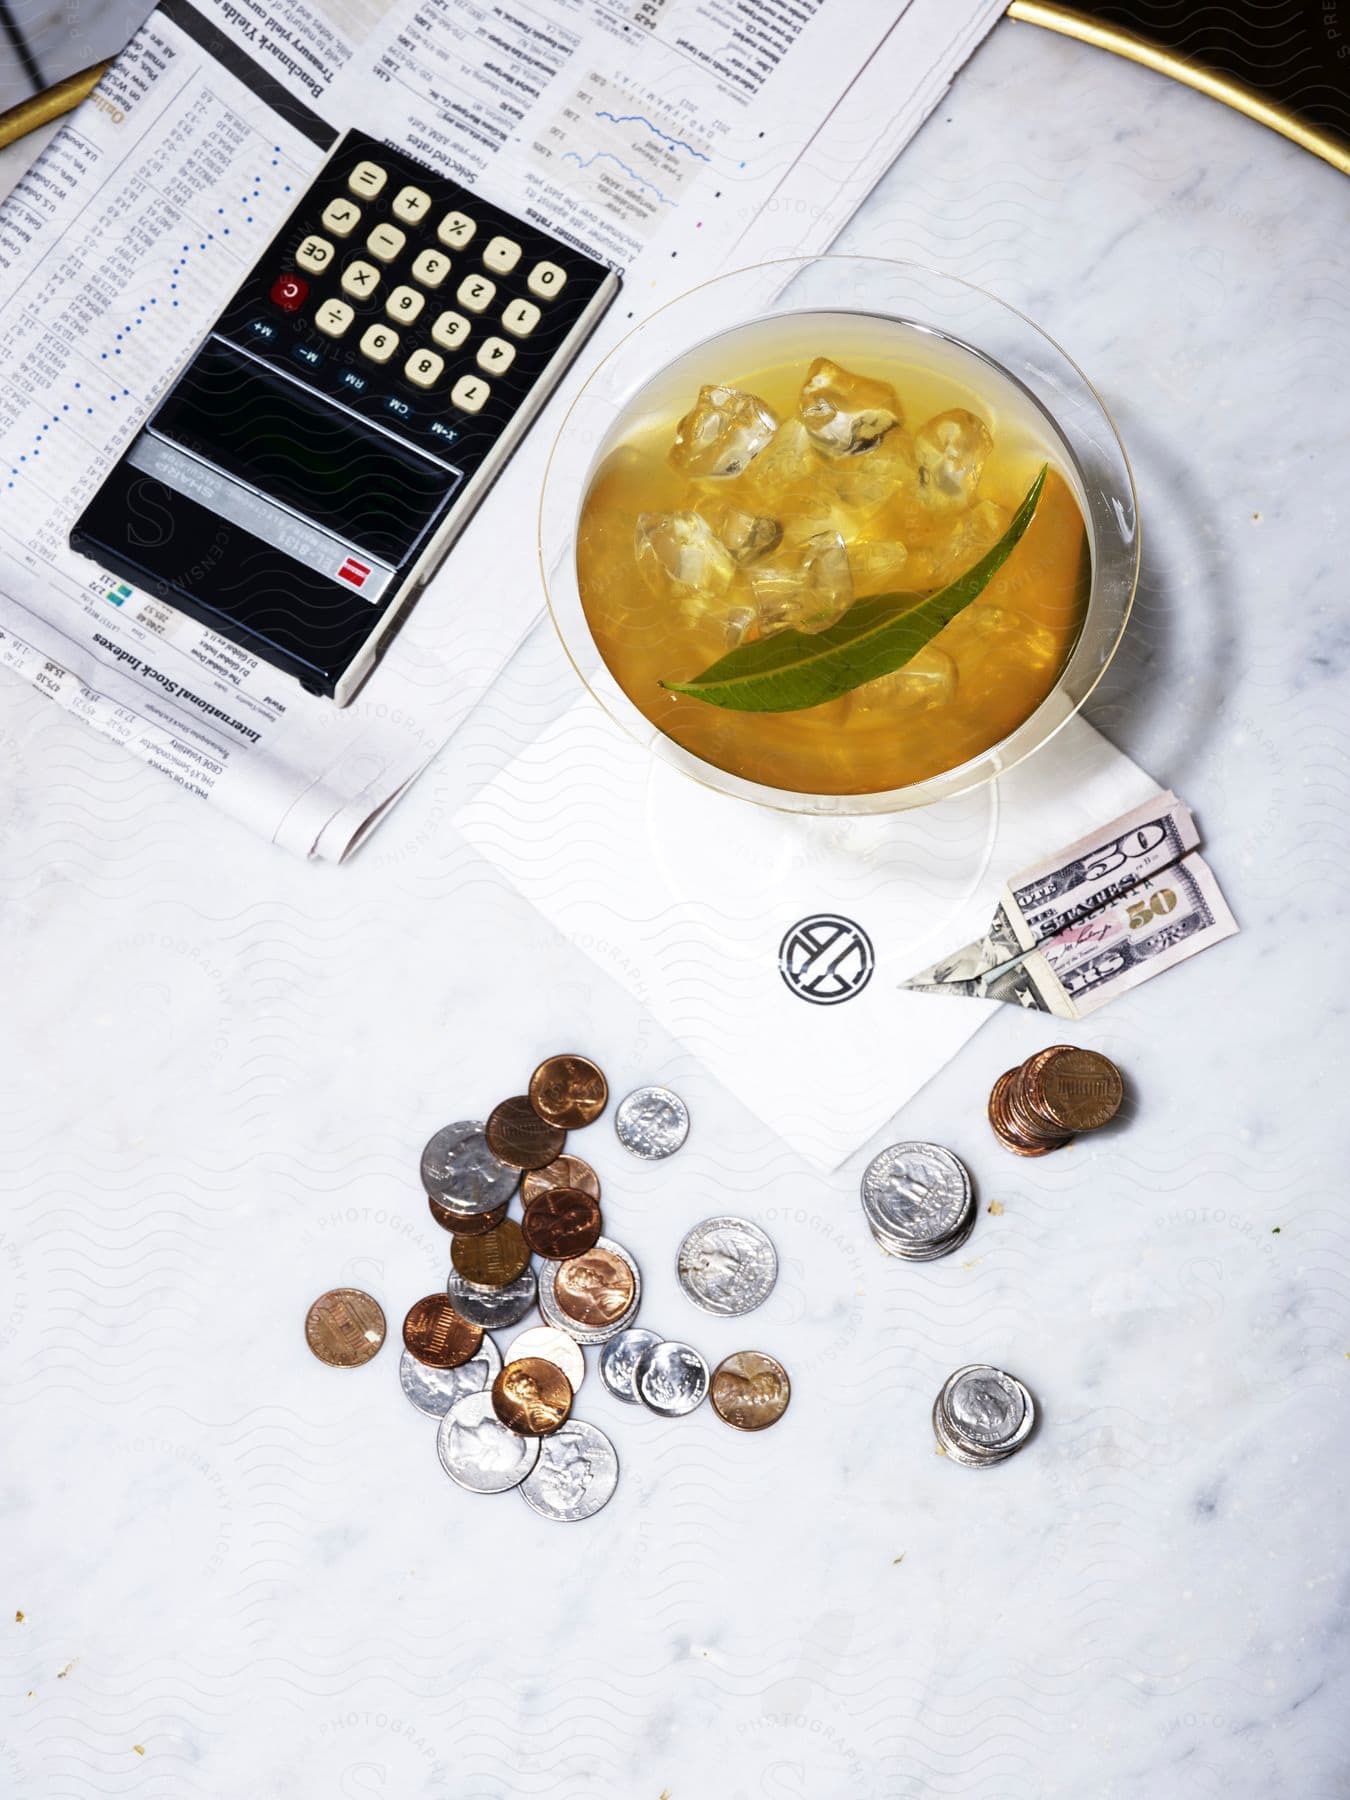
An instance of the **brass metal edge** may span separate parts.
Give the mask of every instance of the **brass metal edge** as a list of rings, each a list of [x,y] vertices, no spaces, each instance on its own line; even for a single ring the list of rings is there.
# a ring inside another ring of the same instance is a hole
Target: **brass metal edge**
[[[66,78],[37,94],[28,97],[0,113],[0,150],[77,107],[92,91],[112,62],[108,59]]]

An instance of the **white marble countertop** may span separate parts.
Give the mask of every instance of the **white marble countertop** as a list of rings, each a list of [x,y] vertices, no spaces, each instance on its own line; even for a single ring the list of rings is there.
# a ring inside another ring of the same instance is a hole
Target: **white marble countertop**
[[[558,941],[448,826],[451,815],[567,694],[546,629],[356,862],[341,870],[293,864],[88,733],[17,680],[0,683],[0,850],[7,1072],[0,1108],[5,1454],[0,1510],[6,1572],[0,1790],[21,1800],[132,1794],[178,1799],[878,1800],[953,1795],[1317,1800],[1345,1793],[1344,1523],[1347,1258],[1344,1099],[1331,1071],[1345,1032],[1333,920],[1346,872],[1346,609],[1332,570],[1345,475],[1347,279],[1342,179],[1282,139],[1158,77],[1028,27],[1003,23],[866,207],[841,245],[946,265],[1026,309],[1090,371],[1117,417],[1140,481],[1147,575],[1126,645],[1091,716],[1194,808],[1243,936],[1110,1008],[1082,1032],[1128,1071],[1133,1116],[1098,1145],[1026,1165],[997,1152],[979,1116],[993,1075],[1048,1039],[1044,1022],[1002,1010],[893,1126],[961,1148],[1001,1212],[948,1264],[893,1264],[864,1233],[853,1162],[835,1178],[808,1171],[669,1042],[630,997]],[[396,1380],[396,1347],[349,1375],[310,1360],[299,1331],[310,1298],[338,1282],[370,1287],[396,1321],[443,1277],[446,1241],[425,1216],[414,1157],[429,1129],[517,1090],[540,1052],[588,1048],[616,1087],[665,1078],[689,1099],[699,1127],[675,1164],[634,1169],[602,1123],[582,1149],[608,1178],[609,1223],[645,1266],[644,1318],[719,1355],[748,1341],[780,1352],[797,1384],[785,1423],[761,1440],[728,1432],[708,1410],[669,1423],[618,1406],[590,1375],[576,1409],[612,1433],[624,1473],[608,1511],[574,1530],[451,1487]],[[729,1204],[769,1223],[784,1267],[776,1294],[745,1326],[694,1318],[669,1267],[680,1230]],[[927,1409],[950,1368],[984,1357],[1014,1369],[1040,1398],[1045,1424],[1025,1453],[993,1472],[962,1471],[934,1455]]]

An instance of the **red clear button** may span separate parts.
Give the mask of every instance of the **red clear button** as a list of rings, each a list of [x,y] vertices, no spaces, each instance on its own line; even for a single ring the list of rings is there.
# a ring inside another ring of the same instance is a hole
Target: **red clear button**
[[[308,283],[295,274],[283,274],[274,283],[270,292],[270,297],[273,303],[286,312],[294,312],[302,306],[309,293]]]

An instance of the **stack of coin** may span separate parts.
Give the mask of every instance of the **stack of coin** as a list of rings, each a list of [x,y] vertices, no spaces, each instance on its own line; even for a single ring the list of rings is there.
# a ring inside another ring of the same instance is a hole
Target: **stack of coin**
[[[910,1260],[930,1260],[946,1255],[965,1242],[973,1228],[977,1211],[970,1174],[961,1160],[946,1148],[930,1142],[900,1142],[883,1149],[866,1167],[860,1184],[864,1215],[876,1241],[886,1253]]]
[[[1005,1460],[1025,1444],[1035,1424],[1035,1406],[1025,1384],[991,1365],[967,1365],[950,1376],[934,1402],[932,1417],[935,1434],[941,1450],[951,1459],[965,1466],[986,1466]]]
[[[1115,1117],[1123,1100],[1123,1081],[1119,1070],[1108,1058],[1096,1052],[1061,1043],[1035,1054],[1019,1067],[1003,1073],[989,1096],[988,1117],[1000,1144],[1021,1156],[1040,1157],[1068,1143],[1076,1135],[1102,1127]]]

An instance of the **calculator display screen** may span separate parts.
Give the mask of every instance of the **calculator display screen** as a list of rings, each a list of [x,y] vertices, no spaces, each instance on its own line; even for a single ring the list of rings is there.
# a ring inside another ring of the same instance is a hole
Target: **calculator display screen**
[[[205,344],[152,420],[152,429],[353,544],[396,566],[413,554],[462,477],[296,387],[214,338]]]

